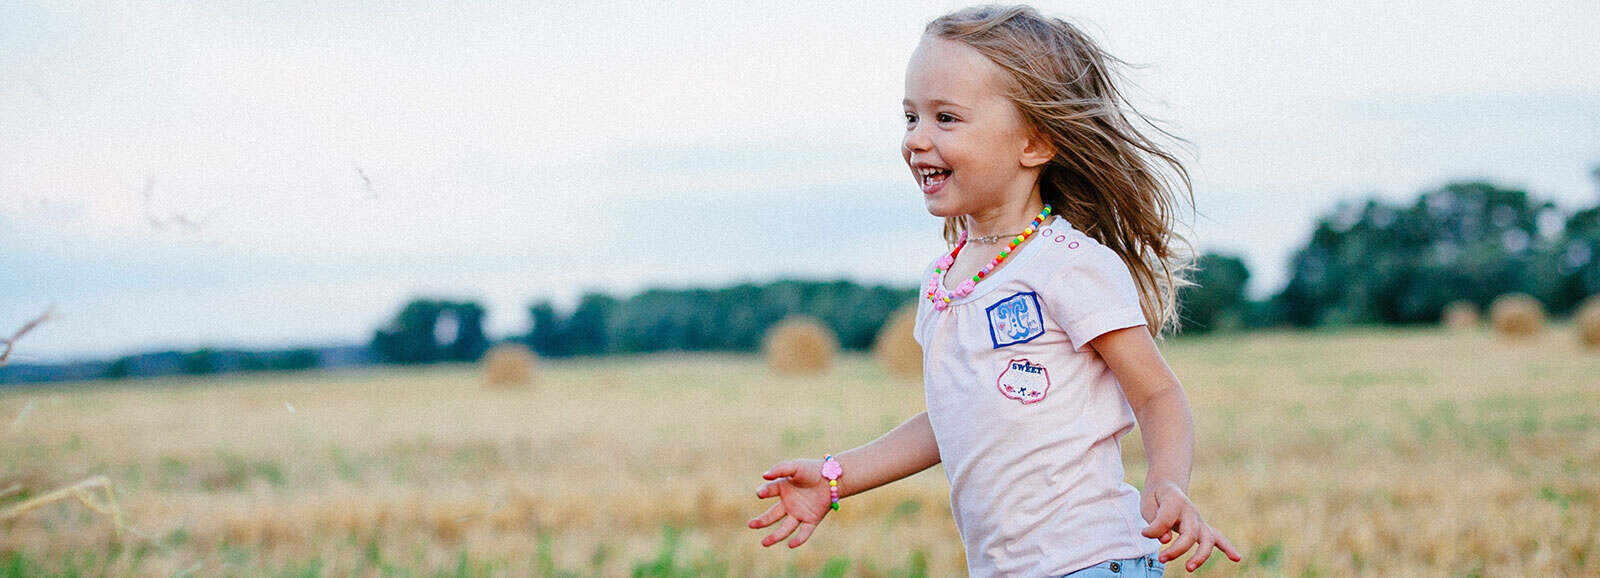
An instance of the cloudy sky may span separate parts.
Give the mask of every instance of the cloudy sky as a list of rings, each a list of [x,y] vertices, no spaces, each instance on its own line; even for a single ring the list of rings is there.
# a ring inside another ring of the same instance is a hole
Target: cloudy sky
[[[918,1],[826,4],[545,2],[521,7],[371,4],[358,7],[210,2],[163,7],[0,2],[0,330],[8,332],[54,304],[55,317],[19,343],[14,361],[47,361],[206,345],[260,347],[310,342],[362,342],[411,295],[477,298],[489,307],[495,337],[526,331],[526,306],[545,297],[566,308],[586,289],[625,295],[648,286],[714,286],[783,275],[916,285],[915,273],[944,246],[899,155],[904,67],[926,21],[965,4]],[[1286,260],[1315,217],[1345,198],[1379,195],[1398,200],[1455,178],[1488,178],[1576,209],[1598,198],[1587,172],[1600,158],[1600,6],[1579,2],[1048,2],[1034,6],[1078,23],[1138,69],[1127,70],[1136,104],[1192,144],[1177,149],[1194,174],[1196,210],[1181,216],[1198,249],[1242,253],[1254,272],[1251,293],[1262,297],[1282,287]]]

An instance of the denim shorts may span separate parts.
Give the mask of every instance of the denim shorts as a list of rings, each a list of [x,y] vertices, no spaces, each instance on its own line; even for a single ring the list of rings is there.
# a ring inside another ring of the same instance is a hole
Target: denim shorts
[[[1158,561],[1157,554],[1153,553],[1141,557],[1110,560],[1066,574],[1061,578],[1109,578],[1113,577],[1124,578],[1134,577],[1139,578],[1152,578],[1164,576],[1165,564]]]

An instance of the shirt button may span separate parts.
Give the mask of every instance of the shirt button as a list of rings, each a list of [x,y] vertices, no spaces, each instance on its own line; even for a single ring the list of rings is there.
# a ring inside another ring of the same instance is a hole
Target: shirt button
[[[1120,571],[1120,564],[1115,561],[1110,563],[1109,569],[1113,572],[1117,572]]]

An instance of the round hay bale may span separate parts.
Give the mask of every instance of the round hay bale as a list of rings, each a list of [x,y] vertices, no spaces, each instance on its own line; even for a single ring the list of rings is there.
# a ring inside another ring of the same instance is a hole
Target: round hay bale
[[[1522,293],[1511,293],[1496,298],[1490,308],[1490,322],[1497,334],[1513,338],[1523,338],[1535,335],[1543,329],[1545,321],[1545,310],[1541,303],[1529,295]]]
[[[1586,347],[1600,349],[1600,293],[1588,297],[1581,303],[1574,316],[1574,321],[1580,342]]]
[[[1478,329],[1481,320],[1479,310],[1476,304],[1470,301],[1458,300],[1447,305],[1443,312],[1441,320],[1443,325],[1451,331],[1469,331]]]
[[[523,345],[515,342],[502,342],[489,349],[480,362],[485,381],[488,385],[496,387],[525,387],[532,384],[534,371],[537,361],[536,355]]]
[[[915,304],[902,307],[892,314],[875,337],[873,350],[874,356],[892,377],[921,382],[923,369],[923,356],[921,347],[913,335],[916,313]]]
[[[839,349],[837,338],[832,331],[815,318],[801,315],[790,315],[769,328],[764,337],[763,346],[768,365],[775,371],[781,373],[819,373],[829,369]]]

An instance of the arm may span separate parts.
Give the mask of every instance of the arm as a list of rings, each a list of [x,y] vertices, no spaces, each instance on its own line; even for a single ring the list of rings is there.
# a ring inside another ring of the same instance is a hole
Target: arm
[[[1138,421],[1149,464],[1140,512],[1151,523],[1141,534],[1169,544],[1171,531],[1177,531],[1181,536],[1158,556],[1163,564],[1179,556],[1198,543],[1185,568],[1192,573],[1209,557],[1213,544],[1235,562],[1243,560],[1232,545],[1219,531],[1205,523],[1187,495],[1193,454],[1193,427],[1188,400],[1178,380],[1161,356],[1146,326],[1141,325],[1106,332],[1090,342],[1114,373]]]
[[[857,494],[925,470],[940,461],[937,445],[926,412],[922,412],[871,442],[835,455],[843,472],[839,480],[839,497]],[[751,528],[763,528],[776,522],[780,525],[761,541],[764,546],[769,546],[794,533],[788,544],[792,548],[802,545],[830,510],[831,498],[826,481],[821,474],[822,459],[805,458],[787,460],[776,464],[762,475],[767,481],[756,490],[758,498],[778,497],[779,501],[746,524]]]
[[[940,454],[925,410],[871,442],[835,455],[845,473],[839,478],[841,498],[866,491],[904,478],[927,469],[940,462]]]
[[[1193,426],[1189,403],[1177,378],[1161,356],[1144,325],[1106,332],[1090,342],[1114,373],[1136,417],[1149,464],[1144,487],[1151,488],[1163,482],[1171,482],[1186,493],[1189,487],[1193,456]]]

